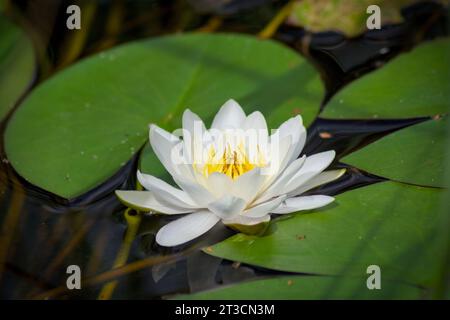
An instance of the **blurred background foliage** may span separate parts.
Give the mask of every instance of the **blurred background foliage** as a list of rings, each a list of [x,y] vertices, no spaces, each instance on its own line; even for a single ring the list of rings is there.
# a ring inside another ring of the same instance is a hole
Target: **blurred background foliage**
[[[288,23],[299,27],[303,27],[312,32],[338,31],[349,37],[355,37],[367,30],[366,23],[368,15],[367,8],[372,5],[377,5],[380,9],[381,24],[384,26],[398,24],[404,22],[403,9],[423,1],[417,0],[325,0],[299,0],[294,2],[293,10],[288,19]],[[430,3],[448,5],[448,0],[431,0]]]

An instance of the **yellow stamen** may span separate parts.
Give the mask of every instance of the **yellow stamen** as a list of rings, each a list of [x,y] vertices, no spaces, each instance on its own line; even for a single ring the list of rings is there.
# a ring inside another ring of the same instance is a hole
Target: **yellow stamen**
[[[264,157],[259,148],[258,149],[257,158],[255,163],[252,163],[246,153],[245,146],[241,144],[234,150],[229,144],[225,149],[221,155],[219,156],[213,146],[209,148],[206,162],[203,164],[194,164],[194,169],[199,172],[200,172],[206,177],[215,172],[223,173],[234,179],[238,178],[241,175],[257,167],[262,167],[266,165]]]

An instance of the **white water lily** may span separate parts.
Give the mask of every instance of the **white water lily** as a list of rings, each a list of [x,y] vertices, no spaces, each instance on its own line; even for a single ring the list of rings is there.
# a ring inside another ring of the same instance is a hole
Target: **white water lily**
[[[216,115],[210,129],[206,129],[201,119],[187,108],[183,115],[183,137],[172,134],[155,125],[150,125],[150,143],[155,153],[179,188],[175,187],[156,177],[137,172],[138,180],[147,191],[115,191],[124,204],[138,209],[171,215],[188,214],[167,224],[159,230],[156,236],[157,243],[163,246],[176,246],[194,239],[205,233],[221,221],[226,225],[255,226],[269,221],[271,213],[284,214],[326,206],[333,201],[333,197],[322,195],[301,196],[304,192],[340,177],[345,170],[324,171],[334,159],[335,154],[333,150],[300,157],[306,138],[306,130],[299,115],[286,121],[269,136],[265,118],[258,110],[247,116],[237,102],[230,100],[224,104]],[[258,130],[259,134],[256,140],[248,141],[242,131]]]

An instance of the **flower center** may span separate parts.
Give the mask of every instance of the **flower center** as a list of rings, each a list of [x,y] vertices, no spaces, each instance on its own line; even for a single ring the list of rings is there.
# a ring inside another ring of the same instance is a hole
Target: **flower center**
[[[214,147],[211,146],[208,151],[207,159],[204,165],[199,171],[206,177],[215,172],[219,172],[225,174],[233,179],[235,179],[241,175],[257,167],[262,167],[266,165],[264,157],[259,148],[256,157],[256,161],[251,161],[242,143],[237,148],[233,148],[228,144],[221,154],[218,154]]]

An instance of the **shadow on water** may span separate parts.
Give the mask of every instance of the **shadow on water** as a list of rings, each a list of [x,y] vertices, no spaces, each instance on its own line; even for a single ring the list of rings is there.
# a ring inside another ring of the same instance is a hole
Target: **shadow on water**
[[[215,258],[204,253],[200,250],[235,234],[231,230],[219,224],[212,231],[191,243],[170,249],[159,247],[155,242],[155,235],[158,229],[173,218],[164,216],[144,216],[131,247],[128,265],[116,274],[109,274],[124,237],[126,226],[123,207],[114,196],[115,189],[133,189],[138,156],[132,159],[113,176],[101,186],[75,199],[65,200],[33,186],[16,174],[2,150],[0,168],[0,214],[1,228],[0,257],[0,297],[8,299],[37,297],[43,292],[66,286],[66,266],[74,264],[80,266],[88,285],[78,292],[61,291],[52,297],[76,299],[97,298],[103,282],[120,277],[119,285],[114,293],[114,298],[159,299],[178,293],[194,292],[218,286],[256,278],[277,275],[284,273]],[[417,41],[445,34],[442,24],[446,22],[440,17],[429,23],[437,8],[427,5],[406,11],[407,22],[399,26],[388,27],[376,32],[371,32],[354,39],[348,39],[338,34],[319,34],[311,36],[302,29],[282,27],[277,35],[278,39],[307,55],[321,70],[327,86],[326,100],[345,84],[367,72],[376,69],[400,52],[413,46]],[[304,153],[309,154],[332,149],[337,151],[337,159],[332,168],[348,168],[346,174],[337,181],[308,192],[333,195],[355,188],[385,180],[340,163],[339,159],[365,145],[401,128],[418,123],[425,119],[393,120],[329,120],[317,118],[308,130],[308,139]],[[237,7],[234,2],[219,10],[226,10],[230,22],[225,21],[223,29],[246,31],[242,21],[247,21],[249,13],[245,11],[234,13]],[[56,31],[51,40],[52,46],[56,46],[60,34]],[[304,40],[308,36],[310,43],[309,49],[305,52]],[[252,1],[256,4],[270,6],[267,1]]]

